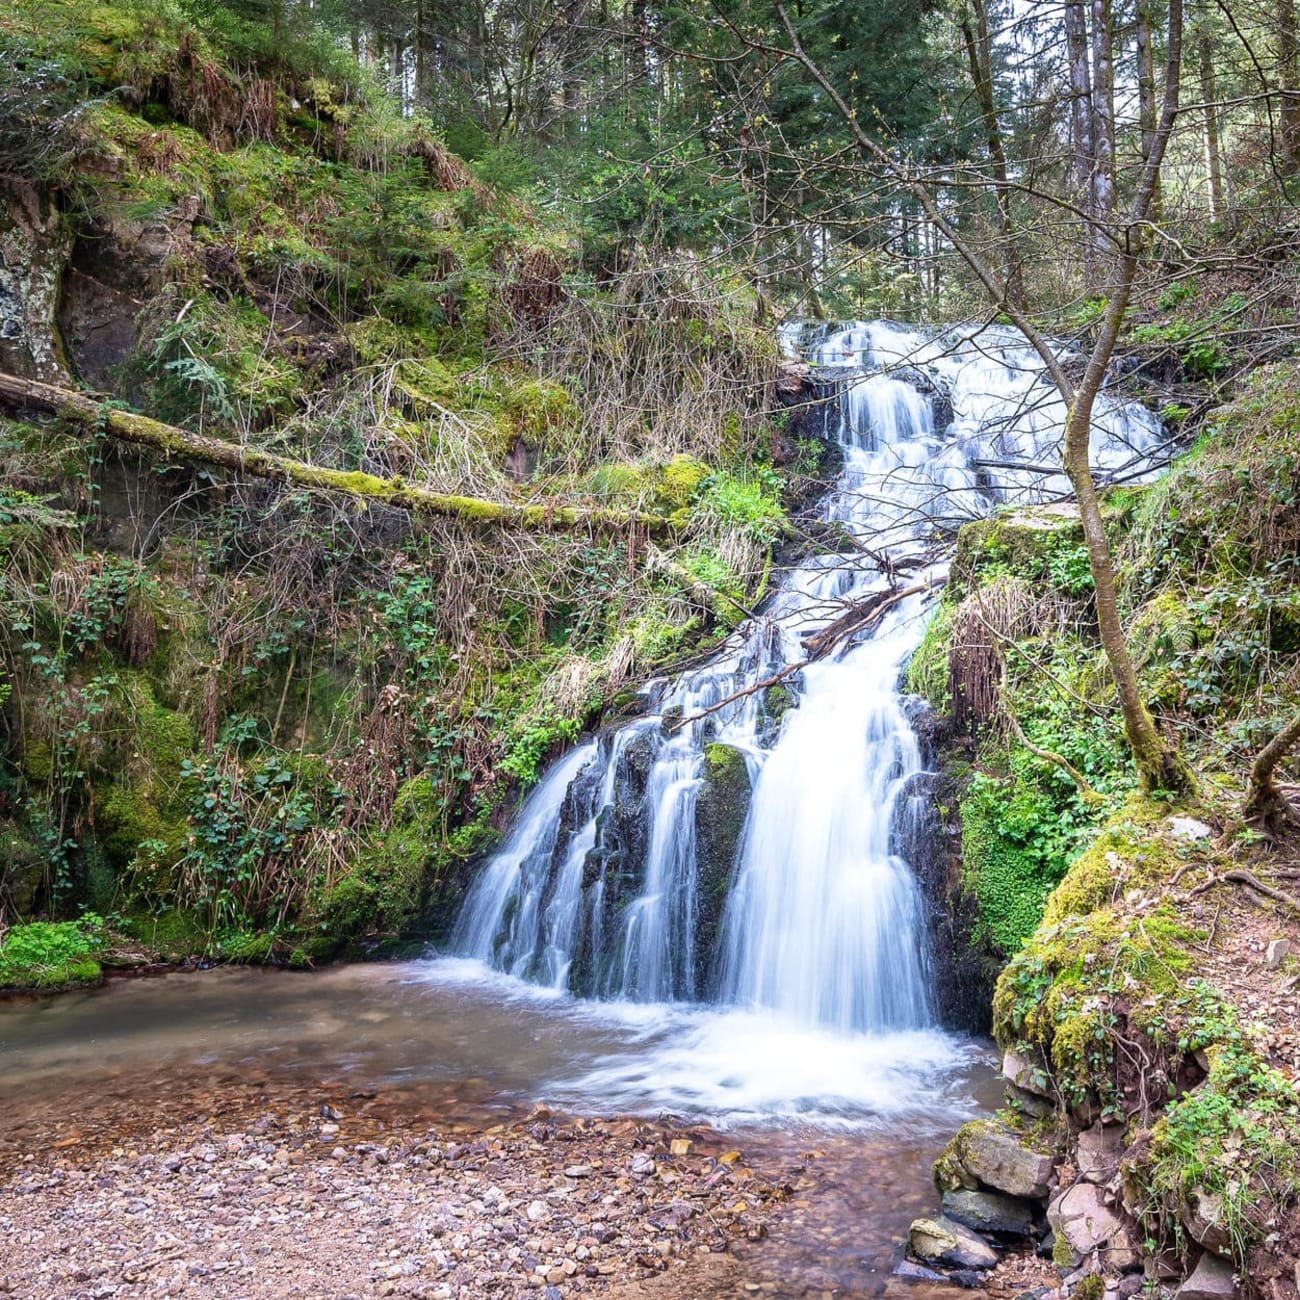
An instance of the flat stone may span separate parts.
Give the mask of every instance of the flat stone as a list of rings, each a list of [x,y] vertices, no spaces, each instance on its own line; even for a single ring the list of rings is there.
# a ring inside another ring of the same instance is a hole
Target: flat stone
[[[894,1271],[894,1276],[916,1281],[928,1281],[947,1282],[947,1275],[909,1260],[904,1260],[898,1264]]]
[[[909,1230],[908,1251],[922,1264],[977,1269],[989,1269],[996,1265],[999,1257],[988,1244],[964,1226],[943,1216],[914,1220]]]
[[[1111,1181],[1118,1169],[1118,1164],[1124,1149],[1124,1133],[1122,1127],[1097,1124],[1079,1134],[1075,1163],[1081,1177],[1088,1181],[1101,1184]]]
[[[1237,1293],[1231,1264],[1207,1252],[1201,1258],[1193,1272],[1176,1293],[1176,1300],[1231,1300]]]
[[[1034,1233],[1034,1210],[1032,1204],[1024,1200],[999,1194],[965,1190],[946,1192],[942,1199],[942,1211],[945,1216],[975,1231],[1018,1236],[1028,1236]]]
[[[1212,828],[1202,821],[1197,819],[1179,816],[1169,817],[1167,824],[1171,833],[1175,838],[1193,841],[1199,841],[1210,837],[1213,833]]]
[[[963,1126],[956,1138],[956,1156],[962,1166],[983,1187],[1018,1197],[1040,1199],[1047,1196],[1054,1167],[1052,1156],[1028,1148],[1013,1134],[994,1121],[976,1121]]]
[[[1292,945],[1289,939],[1283,938],[1273,939],[1268,945],[1266,952],[1266,963],[1269,969],[1276,969],[1283,964],[1290,954]]]
[[[1121,1220],[1104,1202],[1101,1190],[1088,1182],[1079,1182],[1072,1185],[1059,1195],[1049,1207],[1047,1217],[1058,1239],[1064,1241],[1075,1255],[1083,1256],[1107,1243],[1122,1227]]]
[[[1004,1084],[1004,1096],[1008,1107],[1034,1120],[1044,1119],[1055,1114],[1056,1105],[1040,1095],[1021,1088],[1007,1080]]]

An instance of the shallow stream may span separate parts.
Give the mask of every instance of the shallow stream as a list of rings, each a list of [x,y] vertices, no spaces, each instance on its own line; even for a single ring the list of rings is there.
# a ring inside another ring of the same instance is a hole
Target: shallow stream
[[[382,1122],[497,1123],[543,1104],[574,1114],[669,1115],[728,1128],[750,1165],[775,1170],[810,1156],[818,1187],[782,1210],[768,1241],[741,1245],[746,1273],[782,1296],[938,1295],[892,1277],[910,1219],[933,1208],[928,1165],[956,1123],[997,1103],[991,1056],[983,1045],[932,1031],[849,1036],[761,1012],[661,1004],[595,1004],[541,989],[461,959],[435,961],[355,966],[305,973],[228,969],[113,981],[101,989],[49,998],[0,1002],[0,1166],[26,1152],[101,1135],[109,1142],[174,1118],[239,1112],[237,1102],[315,1109],[325,1099],[346,1109],[360,1096]]]

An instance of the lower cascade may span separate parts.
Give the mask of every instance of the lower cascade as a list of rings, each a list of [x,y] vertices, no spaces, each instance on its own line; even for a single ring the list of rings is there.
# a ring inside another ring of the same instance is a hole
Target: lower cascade
[[[1021,334],[1001,326],[926,332],[877,321],[834,328],[789,327],[782,339],[788,350],[841,379],[826,430],[843,447],[844,466],[825,509],[844,537],[843,553],[813,555],[788,574],[765,614],[744,624],[705,667],[651,685],[646,715],[595,737],[556,761],[527,800],[511,836],[474,882],[456,926],[453,948],[518,977],[586,997],[652,1002],[714,1002],[772,1009],[804,1023],[860,1033],[919,1029],[931,1024],[923,902],[907,859],[924,825],[923,757],[899,683],[906,660],[920,641],[934,590],[946,576],[945,538],[960,523],[1005,504],[1041,504],[1067,492],[1065,477],[1044,468],[1058,463],[1065,408]],[[1102,474],[1139,478],[1163,437],[1157,418],[1136,403],[1103,400],[1094,417],[1091,463]],[[864,629],[821,657],[809,655],[819,633],[854,609],[861,612]]]

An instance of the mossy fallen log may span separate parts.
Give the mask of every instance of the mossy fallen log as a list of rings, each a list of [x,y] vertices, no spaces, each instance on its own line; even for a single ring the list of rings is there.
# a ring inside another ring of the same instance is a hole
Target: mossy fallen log
[[[0,405],[43,412],[126,442],[154,449],[171,458],[196,460],[246,475],[385,504],[419,515],[450,518],[474,525],[553,531],[619,532],[633,527],[655,535],[671,532],[672,525],[667,518],[637,511],[549,504],[519,504],[437,492],[399,478],[383,478],[363,472],[326,468],[253,447],[247,447],[207,435],[198,434],[104,403],[86,394],[0,373]]]

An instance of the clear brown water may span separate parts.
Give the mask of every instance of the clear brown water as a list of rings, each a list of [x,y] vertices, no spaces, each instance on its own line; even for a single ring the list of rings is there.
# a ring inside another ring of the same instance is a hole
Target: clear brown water
[[[750,1163],[775,1169],[803,1163],[814,1186],[785,1209],[770,1240],[748,1248],[747,1273],[786,1295],[925,1295],[936,1292],[891,1278],[909,1220],[933,1207],[928,1165],[955,1125],[998,1102],[990,1056],[980,1045],[931,1033],[874,1037],[811,1031],[765,1014],[699,1008],[592,1005],[544,993],[463,962],[434,961],[346,967],[308,973],[226,969],[111,982],[100,990],[0,1003],[0,1161],[79,1133],[137,1129],[177,1112],[211,1113],[278,1098],[361,1096],[392,1123],[419,1120],[480,1123],[516,1114],[542,1102],[571,1113],[671,1115],[733,1129]]]

